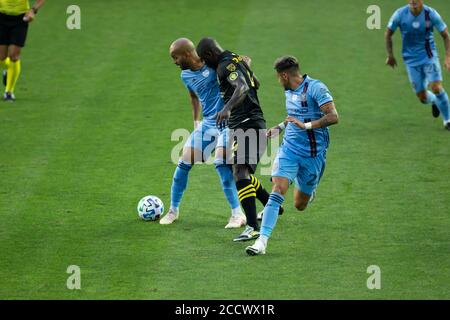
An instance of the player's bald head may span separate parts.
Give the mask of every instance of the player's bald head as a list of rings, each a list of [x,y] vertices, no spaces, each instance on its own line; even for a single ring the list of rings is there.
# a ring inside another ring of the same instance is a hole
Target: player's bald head
[[[193,43],[190,39],[186,38],[179,38],[172,43],[170,47],[170,53],[176,53],[180,54],[193,53],[195,52],[195,47]]]

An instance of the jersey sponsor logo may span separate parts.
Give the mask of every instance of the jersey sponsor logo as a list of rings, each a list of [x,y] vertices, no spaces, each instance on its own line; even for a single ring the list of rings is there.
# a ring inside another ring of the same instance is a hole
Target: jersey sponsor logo
[[[210,71],[208,70],[204,70],[206,71],[203,71],[202,75],[206,78],[210,75]]]
[[[413,28],[417,29],[420,28],[420,22],[416,21],[412,23]]]
[[[235,81],[238,77],[238,73],[236,72],[232,72],[228,77],[229,80],[231,81]]]
[[[236,70],[236,66],[232,63],[231,63],[225,68],[228,70],[231,72],[237,71]]]

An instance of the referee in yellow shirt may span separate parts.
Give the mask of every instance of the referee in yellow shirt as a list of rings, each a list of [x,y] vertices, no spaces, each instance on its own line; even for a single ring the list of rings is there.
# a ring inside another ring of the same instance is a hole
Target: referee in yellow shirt
[[[15,101],[14,91],[15,86],[21,70],[20,56],[21,50],[25,44],[28,28],[28,24],[33,21],[38,11],[46,0],[37,0],[31,8],[28,0],[0,0],[0,66],[3,71],[3,82],[6,87],[4,97],[4,101]]]

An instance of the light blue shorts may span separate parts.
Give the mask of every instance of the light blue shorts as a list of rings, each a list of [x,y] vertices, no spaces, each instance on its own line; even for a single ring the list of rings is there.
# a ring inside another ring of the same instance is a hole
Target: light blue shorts
[[[440,63],[437,59],[435,62],[414,67],[406,67],[408,73],[409,79],[413,86],[414,91],[417,93],[427,90],[429,83],[438,81],[442,81],[442,72]]]
[[[229,128],[219,129],[216,127],[216,120],[204,119],[192,133],[186,142],[184,147],[190,147],[198,150],[202,152],[203,156],[203,161],[206,161],[214,150],[217,148],[227,148],[229,141]]]
[[[305,157],[295,154],[285,147],[281,146],[275,159],[272,170],[271,177],[283,177],[288,179],[290,184],[295,181],[296,188],[307,195],[312,195],[313,191],[316,189],[325,170],[326,158],[326,151],[314,157]]]

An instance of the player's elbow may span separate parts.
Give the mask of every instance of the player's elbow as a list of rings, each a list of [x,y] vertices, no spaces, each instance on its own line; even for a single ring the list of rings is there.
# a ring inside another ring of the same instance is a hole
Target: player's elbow
[[[328,116],[330,125],[334,125],[339,123],[339,116],[335,111],[334,113],[330,113]]]

